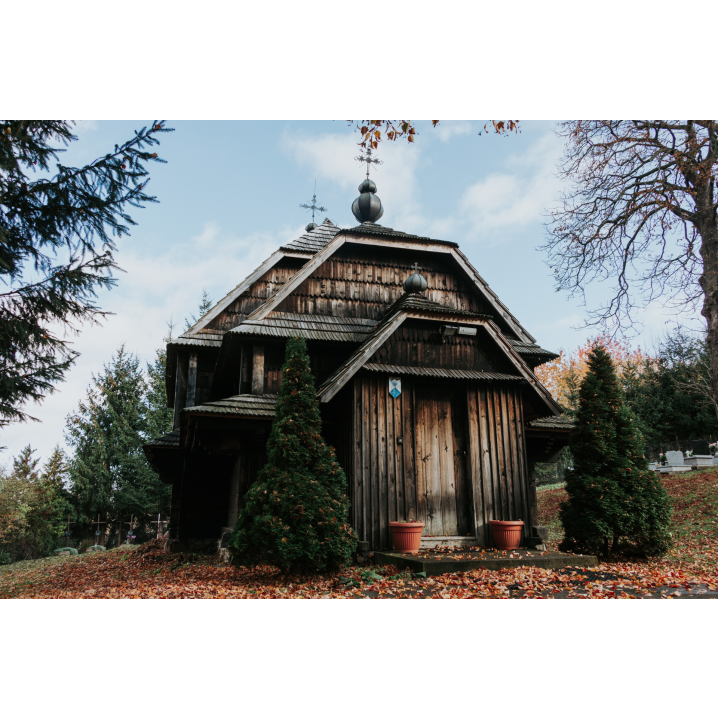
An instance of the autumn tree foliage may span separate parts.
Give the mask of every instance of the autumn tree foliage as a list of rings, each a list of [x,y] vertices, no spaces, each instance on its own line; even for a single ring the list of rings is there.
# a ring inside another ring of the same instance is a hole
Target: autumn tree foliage
[[[659,477],[649,470],[643,451],[643,438],[636,426],[633,415],[625,405],[611,357],[599,343],[588,355],[588,371],[580,386],[576,424],[570,439],[570,447],[574,460],[574,467],[566,471],[566,491],[569,499],[561,506],[560,515],[565,534],[561,550],[608,555],[623,552],[650,556],[663,554],[671,544],[668,529],[671,515],[669,499]]]
[[[153,150],[161,133],[172,131],[159,121],[136,132],[133,137],[82,168],[68,167],[58,163],[55,174],[49,173],[66,146],[77,139],[67,121],[0,120],[0,425],[30,419],[24,408],[29,400],[39,401],[54,389],[78,355],[67,339],[84,323],[98,321],[104,314],[95,301],[97,290],[113,285],[112,272],[118,268],[113,255],[116,237],[129,233],[129,226],[135,224],[127,211],[157,200],[146,192],[149,179],[148,163],[163,162]]]
[[[548,221],[548,237],[543,247],[555,276],[557,288],[581,296],[589,282],[602,279],[613,283],[613,295],[609,302],[590,315],[592,323],[618,328],[634,321],[636,309],[659,300],[679,311],[701,304],[707,327],[713,396],[718,400],[718,120],[582,120],[561,123],[558,134],[566,140],[566,150],[559,166],[560,176],[568,188]]]
[[[562,350],[559,357],[536,368],[534,373],[569,415],[574,414],[578,406],[579,390],[581,383],[589,372],[589,357],[595,345],[601,346],[609,356],[619,377],[628,372],[640,373],[649,365],[655,364],[655,360],[640,348],[632,349],[628,341],[615,339],[605,333],[595,338],[588,340],[570,354]]]
[[[413,144],[417,135],[416,128],[416,121],[406,120],[349,120],[350,125],[354,123],[361,136],[360,146],[366,149],[377,149],[380,142],[384,139],[395,141],[402,138]],[[483,130],[478,133],[493,131],[497,134],[504,135],[514,132],[519,132],[519,120],[493,120],[483,125]],[[436,127],[440,120],[431,120],[432,127]]]
[[[247,565],[259,562],[267,562],[286,570],[312,571],[333,570],[346,564],[356,549],[356,537],[349,524],[346,475],[336,460],[334,449],[328,446],[320,434],[321,424],[318,403],[304,338],[292,338],[287,343],[282,385],[279,394],[275,417],[267,445],[267,462],[247,494],[230,542],[237,563]]]

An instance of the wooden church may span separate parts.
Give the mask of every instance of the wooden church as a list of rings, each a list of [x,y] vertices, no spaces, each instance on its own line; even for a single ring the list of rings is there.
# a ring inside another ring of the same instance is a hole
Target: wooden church
[[[152,466],[172,488],[171,535],[186,547],[212,549],[235,524],[245,494],[265,462],[265,446],[276,406],[286,342],[292,336],[306,337],[323,419],[323,435],[334,448],[348,479],[351,521],[365,550],[391,549],[390,520],[425,521],[424,544],[490,545],[489,519],[524,520],[526,542],[536,535],[536,497],[532,466],[537,461],[550,461],[566,443],[571,424],[532,370],[557,355],[542,348],[489,287],[455,243],[406,233],[377,224],[384,211],[368,173],[351,208],[359,226],[343,230],[327,219],[319,226],[311,222],[302,236],[277,250],[184,334],[168,343],[166,385],[170,406],[174,407],[174,431],[144,447]]]

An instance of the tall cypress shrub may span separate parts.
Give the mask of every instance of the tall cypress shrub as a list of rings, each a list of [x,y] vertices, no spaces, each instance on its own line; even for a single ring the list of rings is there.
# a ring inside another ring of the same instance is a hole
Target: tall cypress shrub
[[[671,543],[668,529],[670,518],[670,506],[668,496],[658,476],[647,469],[647,461],[643,454],[643,438],[630,411],[624,404],[622,394],[610,356],[600,345],[596,345],[588,356],[589,371],[581,385],[575,427],[569,444],[574,458],[574,467],[566,472],[566,489],[569,499],[561,506],[560,515],[566,535],[560,549],[586,553],[600,553],[604,555],[617,552],[656,555],[665,552]]]
[[[356,548],[356,537],[349,524],[348,514],[349,504],[346,494],[346,477],[336,458],[334,449],[326,444],[320,433],[321,425],[318,403],[305,342],[303,338],[292,338],[287,343],[283,376],[275,417],[267,444],[267,462],[247,494],[230,542],[230,547],[238,564],[247,565],[265,561],[286,570],[315,571],[335,569],[347,563]]]

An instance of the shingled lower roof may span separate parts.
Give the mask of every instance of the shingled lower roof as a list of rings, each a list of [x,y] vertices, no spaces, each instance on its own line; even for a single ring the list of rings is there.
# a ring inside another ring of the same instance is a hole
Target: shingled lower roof
[[[274,395],[264,395],[242,394],[211,402],[186,408],[182,410],[191,414],[220,414],[240,417],[245,416],[259,418],[274,418],[278,397]]]
[[[222,343],[223,332],[201,332],[193,335],[181,335],[172,341],[168,343],[169,345],[186,346],[195,346],[220,347]]]
[[[482,380],[503,380],[524,381],[523,377],[516,375],[511,375],[503,373],[472,370],[449,369],[430,367],[418,367],[380,364],[374,363],[366,363],[360,369],[366,371],[399,375],[425,376],[439,378]]]
[[[285,338],[299,336],[309,339],[331,341],[362,342],[378,323],[375,319],[353,318],[276,312],[261,320],[247,320],[229,331],[235,334],[269,336]]]
[[[180,439],[180,429],[178,428],[146,444],[145,446],[164,448],[172,448],[179,447]]]
[[[516,352],[522,355],[530,355],[540,357],[545,361],[549,361],[558,358],[559,354],[552,352],[541,347],[536,344],[531,344],[508,338],[508,340],[512,345]]]
[[[575,424],[575,420],[567,416],[554,416],[552,417],[544,417],[528,422],[528,427],[535,429],[557,429],[570,430],[574,428]]]

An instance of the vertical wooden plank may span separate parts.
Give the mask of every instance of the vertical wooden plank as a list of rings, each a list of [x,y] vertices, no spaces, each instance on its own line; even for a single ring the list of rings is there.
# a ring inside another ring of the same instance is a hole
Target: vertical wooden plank
[[[396,399],[392,403],[395,444],[395,465],[394,469],[395,473],[396,493],[396,520],[407,520],[407,516],[405,502],[405,489],[404,452],[406,448],[405,441],[403,424],[402,419],[402,405],[404,398],[406,389],[405,382],[402,380],[402,394]],[[403,443],[397,442],[400,437]]]
[[[509,431],[512,472],[512,488],[514,507],[514,514],[517,520],[524,520],[524,504],[522,496],[523,491],[521,470],[518,453],[518,439],[517,414],[515,400],[515,391],[513,386],[510,386],[506,392],[509,423],[510,431]]]
[[[519,446],[519,456],[521,464],[521,482],[524,489],[525,535],[530,537],[534,526],[538,525],[538,515],[535,476],[534,467],[529,465],[527,458],[522,394],[521,389],[517,387],[515,393],[517,400],[517,422]]]
[[[424,535],[431,535],[428,509],[428,489],[426,471],[426,434],[429,430],[428,419],[425,415],[427,408],[419,393],[415,391],[415,415],[416,419],[415,430],[416,462],[417,516],[417,520],[425,522]]]
[[[478,545],[483,545],[485,540],[484,531],[483,487],[481,477],[481,445],[479,433],[479,405],[477,385],[468,384],[466,391],[466,396],[468,416],[468,444],[469,460],[468,464],[469,470],[468,484],[473,498],[474,517],[473,526]]]
[[[370,402],[370,393],[369,378],[362,378],[362,450],[363,498],[364,540],[371,544],[372,540],[371,527],[371,484],[370,480],[371,470],[371,457],[370,434],[371,429],[370,414],[371,409]]]
[[[424,389],[424,416],[428,419],[424,434],[426,439],[424,461],[424,470],[427,488],[427,511],[430,522],[430,535],[444,535],[442,522],[441,505],[441,470],[442,448],[440,437],[439,414],[438,397]]]
[[[177,357],[175,387],[174,416],[173,429],[179,428],[180,424],[180,411],[185,408],[187,385],[187,363],[186,356],[178,352]]]
[[[369,395],[370,408],[369,412],[370,430],[369,434],[370,456],[371,505],[372,547],[376,549],[381,547],[380,540],[380,525],[381,513],[379,501],[378,461],[379,455],[379,448],[377,444],[377,412],[376,377],[370,377],[369,383],[370,388]]]
[[[253,347],[253,358],[252,381],[252,385],[251,394],[260,395],[264,393],[264,363],[265,349],[263,344],[255,344]]]
[[[500,387],[499,394],[501,417],[502,443],[504,462],[504,480],[503,484],[505,492],[505,502],[508,520],[513,520],[516,513],[516,508],[514,504],[513,487],[513,474],[511,460],[511,454],[510,437],[511,429],[507,403],[507,391],[502,387]]]
[[[510,520],[506,483],[507,478],[504,453],[503,430],[503,426],[504,422],[501,410],[500,388],[495,385],[493,389],[494,426],[495,430],[497,463],[498,495],[500,497],[501,513],[501,520]]]
[[[455,471],[455,465],[456,447],[454,443],[453,420],[453,410],[450,390],[443,391],[439,390],[436,394],[440,461],[440,481],[442,528],[443,535],[455,536],[459,535],[458,526],[457,503],[459,489],[457,485],[460,478]]]
[[[470,485],[469,470],[470,460],[468,454],[469,450],[468,431],[469,431],[467,393],[464,387],[456,386],[452,394],[451,406],[453,446],[453,458],[456,512],[457,522],[457,536],[473,535],[474,531],[472,520],[472,493]]]
[[[378,514],[379,524],[380,544],[381,548],[391,548],[389,535],[388,518],[388,485],[387,436],[386,413],[387,390],[388,380],[383,376],[379,376],[376,380],[377,402],[377,438],[378,458],[377,473],[379,501],[379,510]]]
[[[388,392],[388,385],[389,377],[385,376],[383,380],[386,397],[386,418],[385,422],[386,430],[386,454],[388,493],[388,504],[387,521],[397,521],[397,489],[396,456],[397,447],[396,436],[396,427],[394,421],[394,407],[397,400],[392,397]]]
[[[360,540],[364,540],[363,528],[361,519],[362,505],[362,442],[361,432],[362,426],[360,380],[357,376],[352,379],[352,402],[353,422],[350,449],[350,454],[353,467],[352,474],[352,525]]]
[[[423,520],[418,512],[418,494],[417,459],[416,421],[416,404],[414,382],[410,381],[407,393],[401,395],[405,397],[403,405],[404,411],[402,419],[403,423],[404,437],[405,496],[405,502],[407,509],[407,520]]]
[[[195,351],[189,353],[188,360],[187,385],[186,406],[191,407],[195,406],[196,402],[198,363],[198,353]]]
[[[486,386],[487,430],[490,448],[491,468],[488,479],[491,487],[492,503],[492,512],[488,519],[503,520],[500,486],[500,472],[496,432],[496,422],[494,400],[494,390],[493,383],[489,382]]]
[[[491,539],[488,521],[494,517],[492,482],[491,475],[492,469],[490,439],[488,424],[487,386],[485,384],[477,385],[477,392],[480,455],[480,463],[483,510],[481,518],[485,545],[490,545]]]

